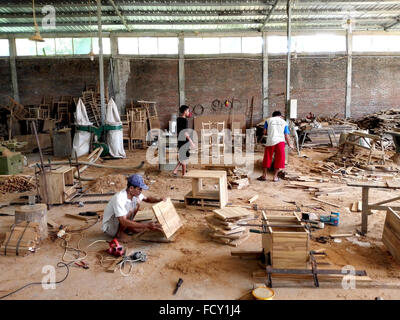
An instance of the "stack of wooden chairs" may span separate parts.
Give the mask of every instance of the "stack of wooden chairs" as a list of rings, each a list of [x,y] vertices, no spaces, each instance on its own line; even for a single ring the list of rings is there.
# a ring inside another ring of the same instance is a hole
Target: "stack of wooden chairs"
[[[140,108],[128,108],[126,115],[126,120],[122,121],[123,125],[123,139],[128,141],[128,150],[136,149],[137,147],[144,148],[146,147],[147,123],[147,119],[146,114],[144,109]]]

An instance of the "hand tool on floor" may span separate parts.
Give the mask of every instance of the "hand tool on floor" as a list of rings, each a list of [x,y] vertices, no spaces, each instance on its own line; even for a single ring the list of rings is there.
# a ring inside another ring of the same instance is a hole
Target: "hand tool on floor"
[[[118,238],[114,238],[110,243],[109,241],[109,248],[106,252],[112,255],[117,257],[121,257],[123,256],[125,252],[122,245],[120,245],[117,239]]]
[[[89,269],[89,266],[83,261],[79,261],[81,262],[76,262],[74,263],[75,265],[84,269]]]
[[[183,283],[183,279],[179,278],[179,279],[173,292],[173,295],[175,295],[182,284]]]
[[[87,212],[80,212],[79,215],[82,216],[96,216],[98,215],[97,212],[85,211]]]

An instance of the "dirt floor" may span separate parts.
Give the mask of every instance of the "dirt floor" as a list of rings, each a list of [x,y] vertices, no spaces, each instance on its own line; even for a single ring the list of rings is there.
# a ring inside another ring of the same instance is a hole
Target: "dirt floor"
[[[261,235],[251,233],[249,239],[236,248],[213,242],[207,237],[207,226],[203,215],[208,213],[198,210],[186,209],[182,203],[175,202],[176,209],[184,222],[173,243],[161,243],[143,242],[132,236],[126,244],[128,252],[141,251],[147,254],[148,261],[134,264],[131,275],[125,276],[118,272],[108,274],[100,263],[99,254],[109,258],[105,253],[108,244],[100,242],[86,249],[93,241],[101,239],[111,240],[101,232],[101,221],[82,233],[73,235],[69,243],[70,248],[78,246],[88,254],[85,260],[90,266],[88,270],[71,266],[68,278],[54,289],[45,290],[40,286],[30,286],[6,299],[215,299],[237,299],[253,288],[257,280],[252,278],[252,274],[263,270],[256,260],[231,257],[231,250],[261,250]],[[312,278],[299,282],[274,287],[276,300],[295,299],[373,299],[378,296],[384,299],[400,299],[400,268],[381,241],[385,211],[376,211],[369,219],[369,231],[367,235],[355,239],[371,244],[366,247],[343,238],[341,243],[332,242],[325,244],[310,241],[311,249],[326,249],[330,269],[340,269],[348,264],[359,270],[365,270],[375,285],[367,288],[357,282],[355,289],[343,290],[339,281],[335,286],[321,284],[320,288],[314,288]],[[361,199],[361,189],[347,187],[344,183],[336,182],[321,183],[312,181],[306,184],[324,186],[339,186],[345,188],[345,194],[320,198],[339,205],[340,209],[313,201],[310,192],[299,189],[290,189],[285,186],[290,182],[284,180],[274,183],[270,181],[262,182],[256,180],[262,171],[258,167],[251,174],[251,185],[244,190],[229,190],[229,203],[245,205],[254,194],[260,194],[256,204],[261,207],[291,206],[286,201],[294,201],[298,204],[322,206],[319,210],[307,209],[308,212],[324,213],[340,212],[340,223],[339,227],[327,226],[322,230],[314,232],[313,236],[355,232],[360,227],[361,213],[349,212],[349,204]],[[53,241],[49,238],[41,243],[38,251],[25,257],[0,256],[0,297],[30,282],[42,281],[44,266],[49,265],[56,267],[56,279],[61,280],[67,269],[55,266],[61,261],[75,258],[69,250],[64,257],[63,241],[59,240]],[[160,172],[157,165],[146,165],[136,172],[143,173],[151,189],[144,194],[182,199],[191,187],[189,180],[174,176],[169,172]],[[95,219],[87,223],[65,217],[65,213],[102,210],[106,204],[86,204],[82,207],[71,205],[53,206],[48,212],[48,217],[55,222],[77,229],[89,226]],[[331,154],[305,150],[301,153],[308,157],[301,157],[291,154],[287,171],[308,174],[313,161],[327,158]],[[98,161],[109,165],[136,165],[145,159],[145,150],[127,152],[128,158],[123,160]],[[104,178],[90,192],[115,192],[123,183],[123,177],[114,177],[114,179]],[[110,175],[125,175],[133,172],[128,170],[95,169],[91,167],[84,172],[83,176],[99,177]],[[9,230],[14,221],[14,217],[0,216],[0,234]],[[371,194],[372,201],[395,195],[395,192],[374,190]],[[14,201],[30,192],[0,195],[0,202]],[[171,294],[179,278],[183,278],[184,282],[176,295]],[[0,211],[12,213],[15,207],[3,207]],[[29,163],[39,160],[37,155],[29,155]],[[256,160],[260,160],[263,156],[261,152],[255,154]],[[24,173],[33,175],[33,169],[26,169]],[[104,261],[104,266],[109,265],[110,261]]]

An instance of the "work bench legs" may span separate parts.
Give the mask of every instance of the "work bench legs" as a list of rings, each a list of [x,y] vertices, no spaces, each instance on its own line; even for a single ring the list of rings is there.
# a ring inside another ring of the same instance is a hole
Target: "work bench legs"
[[[364,187],[363,185],[362,190],[362,215],[361,230],[361,234],[364,235],[368,232],[368,223],[369,207],[368,203],[369,191],[369,187]]]

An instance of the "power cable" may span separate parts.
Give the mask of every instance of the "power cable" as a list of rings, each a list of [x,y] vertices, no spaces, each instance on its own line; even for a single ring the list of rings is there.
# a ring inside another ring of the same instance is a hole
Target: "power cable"
[[[65,276],[62,280],[54,282],[47,283],[45,283],[49,285],[54,284],[59,284],[65,281],[69,275],[69,266],[72,262],[67,264],[63,262],[59,262],[57,265],[57,267],[61,267],[62,266],[67,268],[67,272]],[[3,296],[0,296],[0,300],[10,296],[32,285],[41,285],[44,283],[40,282],[31,282],[33,283],[29,283],[22,287]]]

